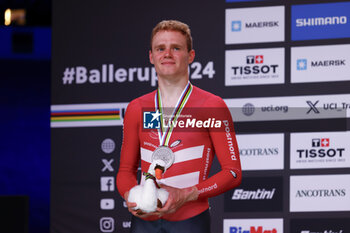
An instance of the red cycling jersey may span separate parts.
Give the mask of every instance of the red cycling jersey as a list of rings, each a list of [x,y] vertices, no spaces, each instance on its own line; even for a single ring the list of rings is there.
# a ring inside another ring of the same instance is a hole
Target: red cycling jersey
[[[223,100],[219,97],[193,86],[192,92],[178,120],[183,119],[183,124],[178,124],[174,129],[168,144],[171,148],[175,155],[175,160],[172,166],[166,170],[160,182],[172,187],[183,188],[196,186],[199,192],[198,200],[186,203],[174,213],[162,216],[162,218],[171,221],[178,221],[187,219],[199,214],[209,208],[208,198],[218,195],[238,186],[241,181],[241,170],[238,147],[235,136],[231,114]],[[124,118],[123,141],[120,160],[120,165],[117,177],[117,187],[122,196],[137,184],[137,170],[141,159],[141,171],[146,173],[151,162],[152,153],[159,145],[158,130],[143,129],[143,111],[155,111],[155,91],[138,98],[129,103]],[[215,153],[221,166],[221,171],[208,178],[209,172]],[[157,220],[159,217],[152,216],[145,220]]]

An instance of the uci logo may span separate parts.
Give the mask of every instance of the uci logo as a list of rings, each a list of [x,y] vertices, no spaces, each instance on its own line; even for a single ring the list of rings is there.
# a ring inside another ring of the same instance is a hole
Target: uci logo
[[[160,129],[160,120],[161,112],[160,114],[158,110],[155,112],[143,112],[143,128],[146,129]]]

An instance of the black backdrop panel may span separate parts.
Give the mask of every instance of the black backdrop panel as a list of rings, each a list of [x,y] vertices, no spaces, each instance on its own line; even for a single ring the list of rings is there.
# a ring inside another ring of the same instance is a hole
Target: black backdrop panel
[[[125,104],[137,97],[154,90],[157,85],[155,73],[148,59],[150,33],[155,24],[164,19],[176,19],[188,23],[191,27],[196,57],[194,63],[190,65],[190,80],[194,85],[218,95],[225,99],[250,98],[255,101],[260,97],[267,97],[348,94],[350,89],[350,81],[303,83],[291,83],[291,55],[293,47],[324,45],[349,44],[350,38],[344,38],[321,40],[291,41],[291,10],[293,4],[311,4],[333,2],[324,0],[314,1],[291,0],[227,2],[223,0],[217,1],[182,0],[169,2],[159,1],[117,1],[113,0],[99,1],[87,0],[81,1],[53,0],[52,93],[51,104],[56,108],[76,111],[87,103],[90,110],[95,106],[113,106],[117,109],[124,109]],[[95,125],[91,123],[82,128],[81,122],[58,126],[52,123],[51,231],[56,233],[93,232],[128,232],[130,227],[130,215],[125,207],[122,199],[115,189],[115,176],[117,172],[122,138],[121,122],[123,118],[122,111],[117,124]],[[236,122],[235,127],[238,134],[259,134],[279,132],[284,133],[284,170],[244,171],[243,175],[246,181],[239,189],[251,193],[263,189],[267,192],[265,200],[245,200],[238,192],[233,200],[234,190],[210,199],[212,219],[212,232],[227,232],[223,228],[224,220],[241,219],[252,219],[251,227],[259,227],[254,222],[258,219],[268,222],[272,219],[283,219],[283,232],[299,232],[304,224],[311,230],[328,230],[338,221],[343,223],[349,212],[336,211],[331,213],[333,220],[321,228],[314,227],[314,223],[305,223],[303,219],[310,219],[314,222],[327,218],[331,212],[290,212],[290,177],[301,175],[348,174],[350,167],[326,169],[306,169],[294,170],[290,169],[290,133],[295,132],[317,132],[350,130],[349,119],[342,119],[305,119],[246,122]],[[284,6],[285,22],[285,40],[275,42],[232,44],[225,44],[225,14],[227,9],[258,7]],[[280,84],[225,86],[225,54],[227,50],[264,49],[283,48],[284,54],[284,83]],[[220,169],[218,162],[214,159],[211,175]],[[244,228],[246,221],[242,221],[243,226],[232,226],[232,229]],[[350,100],[345,97],[340,100],[350,105]],[[278,106],[289,105],[281,100]],[[239,203],[239,208],[235,209],[234,203]],[[266,106],[273,105],[266,99]],[[310,106],[302,106],[307,112]],[[326,101],[328,97],[322,97],[322,101]],[[269,208],[270,203],[277,206]],[[345,153],[348,160],[350,153]],[[346,223],[342,229],[347,229]]]

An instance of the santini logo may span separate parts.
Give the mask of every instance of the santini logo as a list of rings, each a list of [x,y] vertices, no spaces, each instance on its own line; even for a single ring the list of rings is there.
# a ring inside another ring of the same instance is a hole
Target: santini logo
[[[344,189],[317,189],[313,190],[299,190],[296,192],[296,196],[297,198],[308,197],[341,197],[346,196],[346,190]]]
[[[332,17],[325,17],[307,18],[300,18],[296,19],[296,25],[297,27],[316,26],[335,25],[343,24],[347,24],[347,18],[346,16],[342,16],[338,17],[339,16],[336,16]]]
[[[258,189],[255,191],[244,191],[244,189],[235,189],[235,190],[232,196],[232,200],[257,200],[268,199],[272,199],[274,195],[275,191],[275,188],[269,191],[264,189]]]

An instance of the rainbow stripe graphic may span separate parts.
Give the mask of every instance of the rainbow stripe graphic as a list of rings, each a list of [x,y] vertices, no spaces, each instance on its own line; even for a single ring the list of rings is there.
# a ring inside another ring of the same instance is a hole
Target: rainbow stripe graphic
[[[84,104],[62,105],[51,105],[51,128],[60,127],[68,127],[107,126],[118,126],[122,125],[123,121],[122,116],[122,110],[126,109],[127,103],[103,103],[99,104]]]

